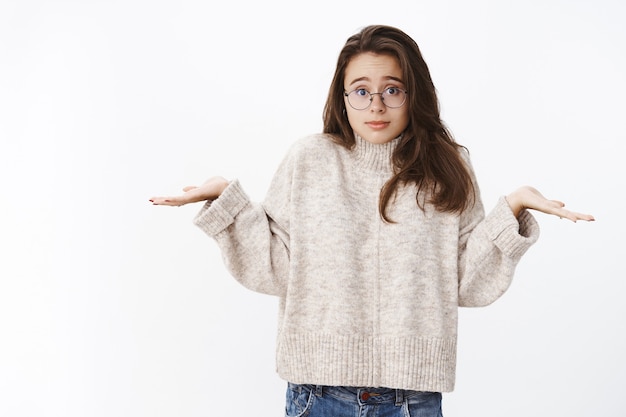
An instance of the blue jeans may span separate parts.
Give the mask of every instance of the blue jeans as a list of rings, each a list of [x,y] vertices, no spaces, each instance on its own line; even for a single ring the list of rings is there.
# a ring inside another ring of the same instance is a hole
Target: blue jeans
[[[286,395],[286,417],[442,417],[441,402],[441,393],[433,392],[426,392],[380,388],[334,387],[311,385],[301,385],[289,383]]]

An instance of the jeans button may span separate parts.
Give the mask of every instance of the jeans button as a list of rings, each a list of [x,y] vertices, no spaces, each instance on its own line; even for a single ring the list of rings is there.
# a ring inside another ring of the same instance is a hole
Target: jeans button
[[[362,401],[366,401],[370,398],[370,394],[367,392],[363,392],[361,395],[361,399]]]

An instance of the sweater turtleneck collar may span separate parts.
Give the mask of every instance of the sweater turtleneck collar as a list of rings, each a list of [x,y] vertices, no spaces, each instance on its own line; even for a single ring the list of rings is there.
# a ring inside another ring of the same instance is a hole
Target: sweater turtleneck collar
[[[382,144],[377,144],[369,142],[364,139],[357,134],[355,134],[355,145],[353,149],[355,159],[359,167],[369,171],[374,171],[382,173],[389,173],[393,172],[392,162],[391,157],[402,135],[401,135],[390,141]]]

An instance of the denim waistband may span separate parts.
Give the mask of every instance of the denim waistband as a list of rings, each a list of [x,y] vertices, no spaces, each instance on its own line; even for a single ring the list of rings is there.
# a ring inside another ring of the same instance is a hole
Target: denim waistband
[[[393,403],[400,406],[405,400],[413,397],[434,395],[435,393],[429,392],[406,390],[402,389],[380,388],[358,387],[336,386],[328,386],[305,384],[297,384],[289,383],[289,388],[296,390],[305,390],[313,392],[316,396],[320,397],[328,395],[340,399],[344,401],[357,403],[360,405],[371,405],[387,403]]]

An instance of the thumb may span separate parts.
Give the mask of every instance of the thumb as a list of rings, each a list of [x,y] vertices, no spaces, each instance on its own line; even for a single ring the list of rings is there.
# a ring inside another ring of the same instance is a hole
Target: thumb
[[[185,186],[183,189],[184,192],[187,192],[192,190],[198,188],[197,186]]]

